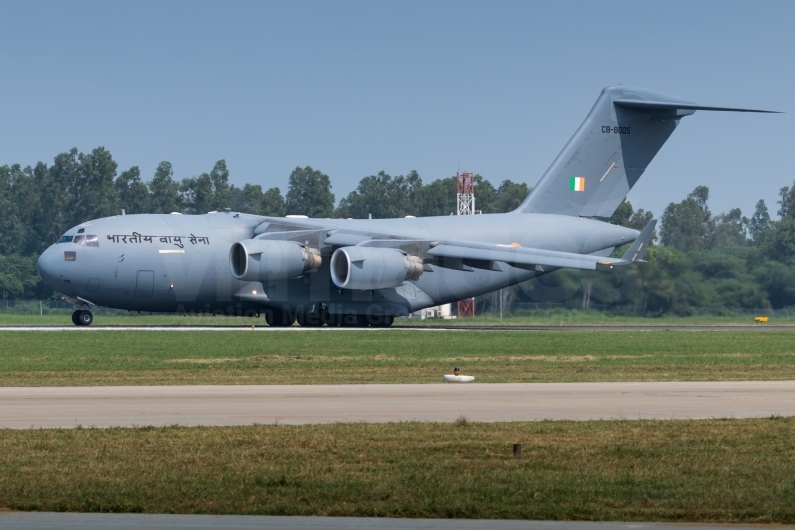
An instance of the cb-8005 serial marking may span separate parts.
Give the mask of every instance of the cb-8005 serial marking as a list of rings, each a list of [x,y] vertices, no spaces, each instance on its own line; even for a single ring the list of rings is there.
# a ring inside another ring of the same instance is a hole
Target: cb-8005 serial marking
[[[623,134],[630,135],[630,126],[625,127],[615,126],[602,126],[602,132],[605,133]]]

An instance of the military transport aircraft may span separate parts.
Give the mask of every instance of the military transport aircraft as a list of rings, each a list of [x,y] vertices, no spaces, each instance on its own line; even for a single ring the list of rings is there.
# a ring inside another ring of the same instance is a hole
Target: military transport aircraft
[[[223,211],[203,215],[159,214],[124,215],[88,221],[69,230],[40,256],[37,269],[45,282],[81,307],[72,314],[75,325],[91,325],[93,318],[89,308],[93,305],[140,311],[258,316],[262,312],[270,326],[290,326],[297,320],[301,326],[390,326],[396,316],[494,291],[562,268],[606,270],[641,262],[656,223],[653,219],[641,232],[602,221],[611,216],[683,117],[698,110],[764,112],[755,110],[701,106],[673,96],[646,89],[616,86],[604,88],[588,116],[517,210],[502,214],[386,219],[312,219],[301,216],[278,218]],[[621,258],[608,258],[615,247],[633,242]]]

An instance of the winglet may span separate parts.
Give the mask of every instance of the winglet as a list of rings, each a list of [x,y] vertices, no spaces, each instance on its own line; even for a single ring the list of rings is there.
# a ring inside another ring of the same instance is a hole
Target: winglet
[[[657,221],[656,219],[651,219],[643,230],[621,258],[621,262],[628,262],[632,263],[642,261],[644,254],[648,247],[655,228]]]

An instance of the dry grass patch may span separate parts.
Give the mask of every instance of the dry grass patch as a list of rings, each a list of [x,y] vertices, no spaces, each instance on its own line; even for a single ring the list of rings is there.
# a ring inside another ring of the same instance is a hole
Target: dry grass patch
[[[343,424],[307,426],[263,426],[212,428],[167,428],[0,431],[0,509],[172,513],[345,515],[356,516],[499,518],[795,523],[795,418],[772,418],[759,420],[546,422],[482,424],[460,421],[454,424]],[[523,443],[523,457],[512,457],[511,444]]]

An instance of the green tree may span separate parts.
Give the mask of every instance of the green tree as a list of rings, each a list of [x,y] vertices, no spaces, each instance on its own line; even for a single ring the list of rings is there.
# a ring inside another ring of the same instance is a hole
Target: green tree
[[[780,201],[777,201],[780,206],[778,213],[779,217],[783,219],[789,217],[795,217],[795,185],[791,188],[787,186],[781,188],[779,192]]]
[[[795,306],[795,267],[790,266],[778,261],[770,260],[766,260],[758,266],[752,271],[756,279],[763,287],[766,290],[768,298],[772,306],[778,308]]]
[[[18,215],[14,194],[15,175],[22,171],[18,164],[12,167],[6,166],[0,167],[0,254],[8,254],[19,252],[26,231]]]
[[[282,217],[285,215],[285,201],[278,187],[272,187],[264,192],[262,198],[260,214],[265,216]]]
[[[203,173],[197,177],[187,178],[182,180],[179,186],[180,198],[185,213],[197,215],[204,214],[214,210],[214,197],[213,184],[210,175],[206,173]]]
[[[168,213],[181,211],[181,207],[179,191],[179,184],[173,180],[173,169],[171,163],[164,161],[158,165],[153,178],[148,185],[150,193],[150,213]]]
[[[40,198],[41,192],[36,186],[34,169],[28,166],[23,169],[18,165],[13,165],[10,171],[10,194],[6,196],[10,204],[11,211],[20,224],[13,234],[16,250],[9,252],[0,251],[7,254],[16,252],[26,255],[39,252],[41,248],[42,239],[37,230],[37,218],[41,209]],[[0,219],[4,216],[5,207],[0,207]],[[0,227],[0,233],[4,231]]]
[[[31,287],[37,284],[39,280],[35,265],[35,257],[21,256],[17,254],[7,255],[9,256],[0,255],[0,288],[4,302],[8,299],[9,295],[20,295],[24,292],[26,287]]]
[[[213,196],[212,203],[212,209],[218,211],[231,207],[231,187],[229,183],[229,172],[226,166],[226,162],[223,159],[216,162],[209,175],[212,185]]]
[[[646,226],[654,217],[653,213],[651,211],[647,211],[641,208],[634,212],[628,222],[625,226],[637,230],[643,230]],[[656,232],[651,241],[653,242],[657,239]]]
[[[784,263],[791,265],[795,265],[795,218],[788,216],[775,223],[775,228],[771,231],[764,244],[765,254]]]
[[[401,175],[393,177],[382,171],[375,175],[369,176],[362,179],[356,189],[340,201],[340,205],[335,213],[337,217],[367,218],[370,214],[374,218],[392,218],[403,217],[407,215],[416,215],[419,209],[418,198],[422,190],[422,181],[417,171],[412,171],[406,176]]]
[[[115,183],[117,165],[109,152],[103,147],[98,147],[89,154],[79,153],[78,177],[75,183],[76,199],[74,205],[73,225],[88,221],[92,219],[112,216],[120,213]]]
[[[335,199],[331,189],[330,177],[307,166],[304,168],[296,167],[289,177],[288,190],[285,199],[285,210],[288,215],[304,215],[315,218],[329,218],[333,215]]]
[[[40,220],[37,224],[44,241],[44,246],[55,243],[66,229],[74,225],[73,220],[74,204],[77,200],[76,191],[80,171],[77,148],[73,148],[68,152],[59,154],[54,158],[52,166],[48,167],[42,163],[38,163],[34,171],[36,178],[37,185],[41,191],[40,208]]]
[[[516,183],[509,180],[504,180],[497,190],[497,198],[496,211],[500,213],[510,212],[518,208],[529,194],[530,190],[526,183]]]
[[[631,219],[634,213],[634,210],[631,203],[625,198],[622,201],[608,221],[611,224],[628,227]]]
[[[703,246],[703,240],[707,232],[707,223],[711,216],[707,204],[709,192],[708,188],[704,186],[698,186],[685,200],[679,203],[670,203],[662,215],[661,241],[663,245],[675,248],[685,252],[700,250]]]
[[[418,208],[418,216],[443,216],[453,214],[457,212],[456,195],[456,182],[455,177],[447,177],[449,178],[435,180],[429,184],[423,186],[417,198]],[[476,208],[478,206],[476,194]]]
[[[695,201],[703,212],[703,220],[706,224],[710,219],[712,215],[708,207],[709,192],[709,188],[705,186],[697,186],[687,197]]]
[[[120,207],[128,214],[140,214],[149,212],[149,189],[145,183],[141,180],[139,166],[132,166],[131,168],[121,173],[115,180],[115,186]]]
[[[748,224],[748,231],[755,245],[759,245],[763,243],[769,234],[772,227],[771,220],[768,210],[764,200],[760,199],[756,204],[755,211]]]
[[[485,214],[494,213],[498,213],[497,196],[497,192],[492,183],[478,174],[475,174],[475,208]],[[504,294],[506,298],[502,301],[505,305],[508,295]]]
[[[746,233],[749,220],[743,216],[740,208],[735,208],[726,213],[721,213],[711,218],[708,226],[709,228],[705,237],[704,249],[719,249],[732,246],[743,246],[747,244],[747,238]]]
[[[284,200],[278,187],[268,189],[263,193],[261,185],[245,184],[241,191],[236,188],[232,189],[239,197],[234,208],[239,211],[256,215],[261,215],[279,217],[284,215]]]
[[[643,289],[641,293],[636,297],[635,304],[636,313],[641,315],[654,314],[659,315],[670,312],[682,316],[692,315],[693,310],[685,298],[677,288],[680,282],[679,278],[688,271],[688,264],[684,255],[670,248],[653,247],[648,250],[644,257],[648,262],[642,266]]]
[[[239,211],[256,215],[261,215],[263,195],[262,188],[260,185],[245,184],[242,189],[235,188],[234,193],[237,197],[233,209]]]

